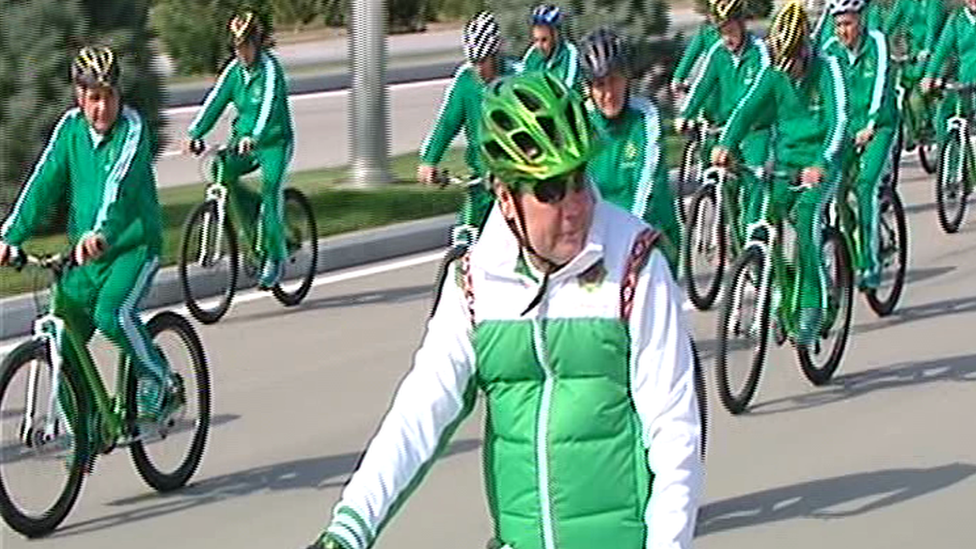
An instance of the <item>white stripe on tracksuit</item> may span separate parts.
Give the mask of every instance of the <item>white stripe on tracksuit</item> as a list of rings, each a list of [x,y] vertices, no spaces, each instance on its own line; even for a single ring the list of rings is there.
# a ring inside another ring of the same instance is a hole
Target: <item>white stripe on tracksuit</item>
[[[141,320],[138,316],[137,306],[149,289],[152,278],[158,268],[158,258],[153,257],[144,264],[130,293],[123,303],[118,312],[118,318],[124,334],[135,354],[139,364],[159,380],[163,380],[166,373],[163,369],[163,365],[153,360],[153,354],[150,350],[152,345],[151,339],[141,324]]]

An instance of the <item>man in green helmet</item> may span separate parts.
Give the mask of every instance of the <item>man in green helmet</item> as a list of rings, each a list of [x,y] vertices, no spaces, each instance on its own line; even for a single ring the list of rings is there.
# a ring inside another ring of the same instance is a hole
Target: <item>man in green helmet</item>
[[[501,78],[485,89],[480,146],[497,198],[480,239],[455,265],[456,277],[448,277],[412,369],[401,384],[387,414],[336,505],[329,525],[313,548],[364,549],[371,546],[471,410],[480,391],[486,398],[484,445],[485,487],[493,522],[492,547],[514,549],[691,548],[702,475],[700,427],[689,336],[681,308],[681,294],[655,241],[659,234],[634,215],[598,199],[583,172],[593,149],[591,130],[579,96],[549,73],[528,73]]]

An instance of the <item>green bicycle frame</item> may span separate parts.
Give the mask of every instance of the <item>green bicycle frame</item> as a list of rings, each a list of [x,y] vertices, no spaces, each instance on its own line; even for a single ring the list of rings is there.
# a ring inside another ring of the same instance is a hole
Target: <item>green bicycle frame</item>
[[[115,396],[110,396],[85,342],[81,340],[69,317],[63,314],[56,305],[59,290],[56,282],[51,291],[53,305],[49,314],[64,322],[61,337],[61,349],[56,350],[63,356],[62,367],[79,368],[83,385],[77,388],[80,392],[77,398],[84,399],[91,404],[90,417],[97,419],[100,429],[97,435],[91,435],[96,448],[105,446],[117,440],[124,434],[127,420],[126,389],[130,372],[130,361],[120,354],[119,366],[116,384]],[[66,409],[65,413],[70,414],[70,410]]]

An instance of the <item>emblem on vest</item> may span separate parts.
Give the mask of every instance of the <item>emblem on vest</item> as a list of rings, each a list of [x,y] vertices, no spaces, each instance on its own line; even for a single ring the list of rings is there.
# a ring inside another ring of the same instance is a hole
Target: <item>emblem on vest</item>
[[[606,278],[607,272],[602,259],[588,269],[579,275],[577,279],[581,289],[591,293],[596,290],[602,285]]]

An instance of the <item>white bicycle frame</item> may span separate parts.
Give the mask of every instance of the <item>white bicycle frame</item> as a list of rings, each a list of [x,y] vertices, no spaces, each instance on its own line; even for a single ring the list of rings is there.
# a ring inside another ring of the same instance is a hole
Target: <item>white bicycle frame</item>
[[[480,232],[476,226],[469,224],[461,224],[452,228],[451,235],[451,243],[452,247],[463,243],[469,245],[473,245],[477,240]],[[466,191],[472,187],[482,184],[482,178],[475,178],[465,182],[459,178],[451,178],[451,183],[465,185]]]
[[[206,268],[217,262],[223,255],[222,229],[225,223],[227,190],[224,186],[218,183],[212,183],[207,186],[205,201],[215,203],[216,221],[212,221],[212,213],[208,212],[204,215],[199,256],[197,261],[200,266]],[[215,250],[209,250],[210,237],[212,230],[216,230]]]

